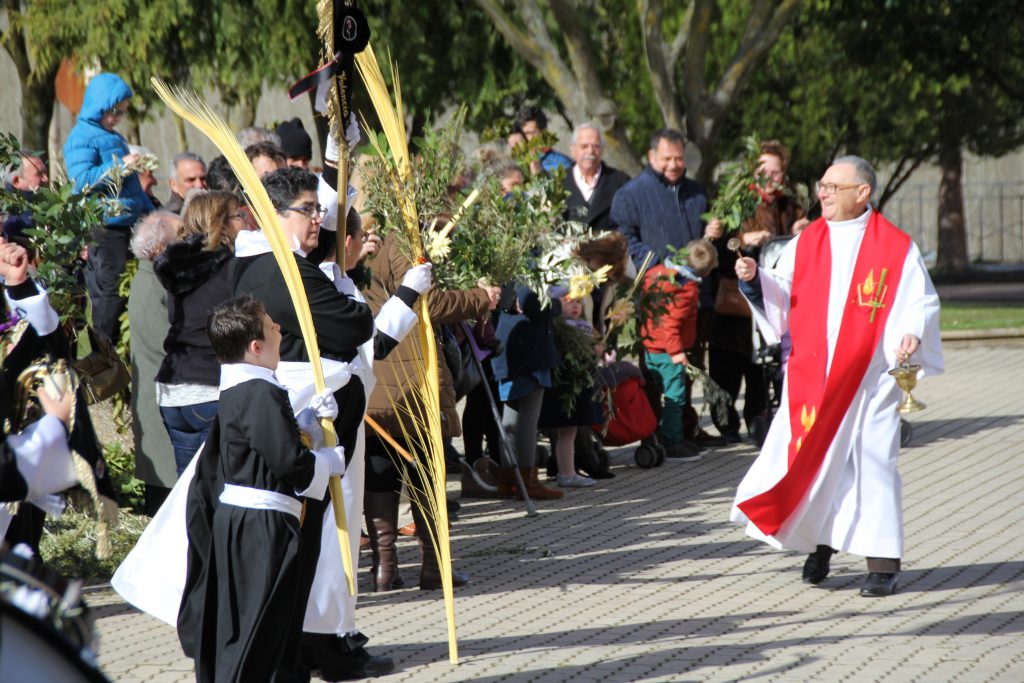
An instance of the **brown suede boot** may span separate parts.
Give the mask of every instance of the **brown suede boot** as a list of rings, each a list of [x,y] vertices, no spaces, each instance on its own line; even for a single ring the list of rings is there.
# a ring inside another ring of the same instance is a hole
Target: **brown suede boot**
[[[497,478],[496,494],[498,498],[505,499],[512,499],[516,497],[517,493],[516,488],[517,484],[515,474],[513,468],[502,467],[498,469]]]
[[[366,490],[364,500],[365,518],[371,545],[373,589],[378,592],[387,591],[404,587],[404,582],[399,573],[396,547],[399,494],[395,492],[381,493]]]
[[[538,478],[539,467],[533,467],[531,468],[520,468],[528,495],[533,500],[552,500],[564,498],[564,492],[558,489],[546,487]],[[516,496],[521,499],[522,495]]]
[[[461,497],[473,499],[494,499],[499,497],[496,486],[487,483],[479,473],[476,468],[469,465],[464,460],[460,462],[461,472]]]

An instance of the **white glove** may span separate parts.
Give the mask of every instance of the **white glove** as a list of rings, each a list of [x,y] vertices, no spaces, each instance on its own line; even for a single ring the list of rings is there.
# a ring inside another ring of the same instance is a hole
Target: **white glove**
[[[332,128],[328,134],[327,143],[324,155],[325,161],[329,161],[336,165],[340,156],[340,151],[335,129]]]
[[[431,288],[432,284],[432,263],[425,263],[414,266],[407,271],[403,277],[401,285],[411,288],[419,294],[423,294]]]
[[[309,407],[317,418],[334,420],[338,416],[339,412],[338,406],[334,396],[330,389],[326,389],[322,392],[314,396],[311,401]]]
[[[296,421],[301,431],[309,437],[311,443],[310,450],[315,450],[323,447],[325,443],[325,439],[324,432],[321,425],[312,408],[307,407],[301,411],[296,415]]]
[[[350,113],[348,124],[345,131],[345,135],[346,141],[350,149],[355,148],[361,140],[361,132],[354,113]]]
[[[335,280],[335,286],[338,292],[350,297],[354,297],[356,290],[355,282],[350,278],[344,275]]]
[[[361,140],[361,135],[359,127],[354,115],[350,113],[349,121],[345,131],[345,140],[350,150],[354,149]],[[340,157],[340,150],[336,135],[336,131],[332,128],[328,136],[327,145],[324,156],[326,161],[337,163]]]
[[[339,446],[319,448],[315,452],[316,456],[323,459],[328,463],[330,474],[334,476],[342,476],[345,472],[345,466],[344,447],[339,445]]]

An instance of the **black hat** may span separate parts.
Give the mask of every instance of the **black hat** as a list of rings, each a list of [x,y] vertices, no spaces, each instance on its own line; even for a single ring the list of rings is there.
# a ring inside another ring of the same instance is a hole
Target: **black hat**
[[[306,132],[300,119],[296,117],[291,120],[279,124],[276,131],[281,140],[281,146],[287,158],[312,158],[312,140]]]

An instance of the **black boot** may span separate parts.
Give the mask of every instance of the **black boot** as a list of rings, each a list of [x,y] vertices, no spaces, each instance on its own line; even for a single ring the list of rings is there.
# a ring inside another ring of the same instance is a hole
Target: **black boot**
[[[803,568],[802,579],[803,582],[816,585],[820,583],[828,576],[830,569],[830,562],[831,556],[837,551],[826,545],[818,545],[815,552],[808,555]]]
[[[399,494],[395,492],[381,493],[366,490],[364,500],[365,519],[372,552],[372,564],[371,573],[374,591],[381,592],[404,587],[404,582],[399,573],[396,547]]]
[[[436,551],[431,540],[432,521],[428,521],[417,504],[412,504],[412,512],[417,530],[416,534],[421,550],[422,561],[419,586],[421,590],[435,590],[442,588],[442,579]],[[469,583],[469,576],[452,569],[452,582],[454,588]]]
[[[370,655],[364,646],[369,640],[362,632],[340,637],[332,634],[316,634],[303,632],[302,637],[302,652],[304,664],[316,675],[326,681],[338,681],[355,680],[385,675],[395,670],[394,661],[388,657]]]

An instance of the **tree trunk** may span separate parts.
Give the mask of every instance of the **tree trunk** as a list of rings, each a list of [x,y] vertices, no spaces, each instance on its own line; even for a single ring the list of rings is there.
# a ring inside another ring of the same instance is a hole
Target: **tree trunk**
[[[141,145],[141,138],[140,133],[141,125],[140,121],[134,118],[128,118],[126,117],[120,127],[120,132],[131,145]]]
[[[185,121],[182,117],[172,112],[171,115],[173,121],[179,150],[184,151],[189,150]]]
[[[22,147],[31,150],[47,150],[50,126],[54,111],[54,103],[56,98],[54,81],[55,73],[44,75],[38,80],[28,83],[23,78],[21,87],[22,97]]]
[[[963,160],[961,149],[958,144],[955,148],[943,150],[939,156],[941,175],[939,191],[938,216],[938,246],[936,271],[946,273],[966,271],[968,266],[968,255],[962,183]]]
[[[228,115],[228,124],[231,130],[236,134],[242,130],[255,124],[256,111],[259,103],[259,95],[251,95],[241,94],[238,99],[237,103],[229,108]]]

